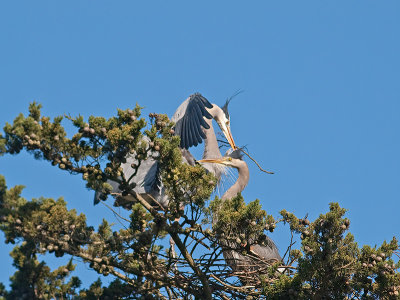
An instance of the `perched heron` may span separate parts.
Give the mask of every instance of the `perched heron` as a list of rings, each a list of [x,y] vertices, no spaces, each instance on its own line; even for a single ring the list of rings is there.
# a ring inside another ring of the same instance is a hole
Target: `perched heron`
[[[238,245],[228,242],[222,242],[222,246],[226,248],[230,248],[229,250],[223,250],[223,254],[226,261],[233,271],[247,271],[257,269],[258,266],[274,263],[272,262],[281,261],[282,259],[274,242],[268,236],[264,245],[254,244],[250,246],[250,253],[259,259],[254,259],[249,256],[240,255],[237,251],[230,249],[235,248],[239,248]],[[219,164],[238,169],[238,178],[234,184],[225,192],[221,199],[223,201],[233,198],[245,188],[249,180],[249,170],[246,162],[242,159],[242,155],[239,149],[221,158],[213,159],[207,159],[199,160],[200,163],[210,163]],[[213,217],[213,224],[217,223],[217,219]]]
[[[211,104],[208,100],[199,93],[195,93],[187,98],[178,108],[171,119],[175,124],[175,134],[179,136],[181,140],[180,145],[183,162],[191,165],[195,165],[195,160],[188,149],[205,141],[203,159],[222,157],[220,152],[217,140],[212,124],[212,120],[215,120],[232,148],[237,149],[230,130],[230,117],[228,111],[228,105],[232,97],[228,99],[222,108],[215,104]],[[165,193],[160,174],[159,164],[156,158],[154,158],[155,152],[150,152],[148,158],[142,161],[137,173],[130,181],[136,183],[135,191],[151,203],[153,197],[164,209],[168,206],[169,200]],[[137,163],[136,158],[132,155],[126,156],[126,162],[121,165],[123,172],[125,178],[130,178],[134,171],[131,165]],[[205,168],[216,176],[219,181],[224,168],[215,164],[204,164]],[[133,198],[130,196],[121,196],[116,198],[120,205],[131,205]],[[112,193],[120,194],[119,185],[116,181],[108,180],[108,182],[113,188]],[[93,203],[97,204],[101,200],[102,192],[96,191]],[[143,138],[148,142],[148,138]]]
[[[212,123],[213,118],[217,123],[233,150],[236,148],[230,129],[230,116],[228,112],[228,105],[232,97],[227,100],[222,108],[215,104],[211,104],[208,100],[199,93],[195,93],[187,98],[178,108],[171,119],[175,124],[175,134],[179,135],[181,139],[180,146],[182,150],[183,157],[189,161],[188,156],[188,148],[195,146],[205,141],[203,159],[214,158],[221,158],[222,156],[220,152],[217,140]],[[223,168],[215,164],[203,164],[205,168],[216,176],[219,181]]]

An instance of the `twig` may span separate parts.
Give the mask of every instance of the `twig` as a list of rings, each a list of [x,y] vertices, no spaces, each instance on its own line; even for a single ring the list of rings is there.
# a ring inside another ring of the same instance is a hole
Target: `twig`
[[[170,289],[168,286],[165,286],[165,288],[168,294],[170,300],[174,298],[173,297]]]
[[[274,174],[274,172],[268,171],[262,168],[255,159],[250,156],[243,148],[240,148],[240,151],[244,153],[246,155],[258,166],[261,171],[266,173],[269,174]],[[225,141],[221,140],[218,139],[217,141],[225,144],[230,144]]]
[[[340,270],[341,270],[346,268],[353,264],[355,261],[356,260],[353,260],[348,263],[348,264],[341,266],[335,269]]]
[[[258,164],[256,160],[251,157],[247,152],[242,149],[240,150],[245,154],[258,166],[261,171],[266,173],[269,174],[274,174],[274,172],[272,172],[265,170]]]
[[[211,272],[210,276],[212,277],[220,283],[225,286],[231,289],[240,291],[242,292],[247,290],[248,289],[252,289],[256,287],[254,286],[245,286],[241,287],[233,286],[224,282],[213,274]]]
[[[291,233],[291,238],[290,243],[282,259],[283,262],[285,258],[288,253],[290,256],[290,252],[292,247],[296,242],[297,241],[293,242],[294,235],[292,230]],[[288,264],[289,262],[289,256],[287,262]]]
[[[131,221],[123,217],[119,214],[111,207],[108,205],[103,201],[101,201],[101,203],[111,210],[113,213],[122,219],[130,223]]]
[[[229,299],[226,295],[222,294],[221,293],[221,297],[225,300],[229,300],[230,298]]]
[[[192,233],[190,236],[192,239],[196,241],[196,243],[193,247],[190,253],[192,255],[197,246],[198,245],[200,244],[201,245],[209,250],[211,250],[209,246],[208,246],[203,242],[202,241],[207,237],[203,237],[199,239]]]
[[[172,237],[181,253],[182,254],[189,265],[199,278],[203,286],[203,288],[202,292],[205,294],[203,296],[205,300],[206,299],[211,300],[212,298],[212,294],[207,277],[205,275],[200,269],[198,265],[197,266],[195,262],[176,232],[175,232],[169,228],[168,227],[168,231],[171,237]]]

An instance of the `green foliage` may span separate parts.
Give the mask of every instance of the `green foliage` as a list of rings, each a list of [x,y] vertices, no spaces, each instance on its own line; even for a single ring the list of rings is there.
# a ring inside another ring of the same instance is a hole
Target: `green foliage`
[[[346,210],[342,208],[336,203],[331,203],[329,213],[321,215],[312,223],[307,220],[297,219],[294,215],[283,210],[281,214],[285,223],[289,223],[292,231],[301,234],[302,246],[302,256],[298,252],[294,253],[292,261],[298,260],[297,271],[294,275],[282,275],[271,285],[267,283],[264,287],[264,293],[270,299],[281,299],[285,297],[296,299],[398,299],[400,284],[400,274],[396,271],[400,265],[395,265],[392,255],[400,248],[395,238],[389,243],[384,242],[380,247],[363,246],[360,250],[351,233],[345,234],[350,225],[350,221],[344,215]]]
[[[110,283],[109,286],[103,287],[102,283],[100,278],[90,285],[89,289],[84,289],[79,292],[79,297],[83,299],[91,299],[95,300],[100,299],[121,299],[129,297],[132,293],[132,287],[118,279],[115,280]]]
[[[238,194],[239,195],[229,200],[222,201],[222,200],[216,197],[210,204],[211,212],[213,216],[213,229],[216,234],[217,241],[225,240],[232,243],[245,246],[242,249],[249,251],[250,246],[254,244],[263,244],[267,238],[264,232],[266,229],[272,232],[275,227],[275,221],[272,215],[267,215],[266,213],[261,207],[259,200],[253,201],[246,205],[242,196]],[[249,243],[248,241],[253,241]]]
[[[76,268],[71,259],[66,265],[60,267],[53,271],[43,262],[39,262],[37,259],[35,246],[33,243],[24,241],[20,246],[16,246],[11,253],[11,257],[15,260],[13,264],[17,269],[16,273],[11,278],[11,292],[4,291],[3,294],[6,299],[53,299],[77,295],[77,289],[81,286],[81,281],[76,277],[70,277],[70,273]]]
[[[3,137],[1,133],[0,134],[0,156],[2,156],[6,151],[6,146],[5,148],[6,143],[6,139],[4,138]]]
[[[216,197],[207,208],[207,202],[216,184],[216,178],[198,165],[192,166],[182,163],[179,138],[173,134],[173,124],[166,115],[150,114],[148,123],[141,116],[141,107],[118,111],[116,116],[108,118],[90,116],[86,121],[84,117],[58,116],[52,119],[41,114],[41,104],[31,103],[27,118],[22,113],[15,118],[13,124],[6,124],[0,138],[0,154],[17,154],[24,150],[71,174],[80,174],[87,186],[103,193],[102,202],[105,203],[112,189],[107,180],[112,179],[118,183],[126,203],[122,205],[116,200],[114,204],[126,209],[129,217],[118,216],[123,225],[120,230],[104,219],[96,230],[87,224],[85,215],[77,213],[74,209],[68,210],[63,199],[43,198],[27,200],[21,197],[23,186],[8,188],[4,177],[0,175],[0,229],[5,233],[6,243],[17,244],[11,253],[17,271],[11,278],[11,288],[9,292],[0,284],[0,299],[128,299],[309,299],[399,299],[400,282],[399,265],[394,259],[399,247],[396,239],[375,247],[359,247],[349,232],[350,221],[345,216],[345,210],[335,203],[330,204],[330,211],[313,221],[298,218],[292,213],[282,210],[280,219],[276,220],[263,210],[258,200],[246,204],[241,195],[225,202]],[[279,223],[288,224],[293,238],[300,237],[301,247],[297,249],[288,248],[286,261],[276,265],[260,260],[264,267],[251,272],[251,285],[246,285],[238,273],[228,267],[221,254],[221,244],[235,244],[243,257],[249,257],[250,245],[264,245],[267,236]],[[168,207],[159,208],[134,191],[135,184],[123,176],[121,166],[129,154],[138,162],[131,165],[134,176],[144,160],[151,156],[159,162],[163,183],[170,200]],[[71,276],[75,267],[72,261],[77,257],[102,276],[112,276],[114,280],[104,287],[99,277],[89,288],[81,288],[80,278]],[[58,257],[65,255],[72,257],[67,264],[52,271],[43,261],[39,262],[37,255],[50,253]],[[66,119],[72,122],[77,131],[70,139],[61,123]]]

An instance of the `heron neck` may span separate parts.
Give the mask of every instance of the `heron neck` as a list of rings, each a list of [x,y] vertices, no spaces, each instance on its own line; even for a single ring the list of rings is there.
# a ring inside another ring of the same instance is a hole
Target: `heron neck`
[[[203,159],[214,158],[221,158],[222,156],[220,152],[219,147],[212,123],[212,119],[205,119],[205,120],[210,127],[209,129],[202,129],[206,136],[204,152],[203,155]]]
[[[222,197],[222,200],[227,200],[235,197],[238,193],[242,192],[248,183],[249,179],[249,171],[248,167],[246,163],[243,164],[243,165],[238,168],[239,175],[237,180],[234,185],[231,186],[225,193]]]

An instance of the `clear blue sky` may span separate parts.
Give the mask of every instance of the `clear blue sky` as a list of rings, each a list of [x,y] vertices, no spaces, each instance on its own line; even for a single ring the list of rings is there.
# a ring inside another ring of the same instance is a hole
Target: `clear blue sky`
[[[237,144],[246,146],[264,167],[276,171],[275,175],[262,174],[250,161],[251,180],[244,193],[246,201],[260,199],[264,209],[275,216],[284,208],[302,217],[308,212],[311,219],[328,210],[328,202],[336,201],[349,210],[352,232],[360,244],[378,244],[395,236],[400,237],[400,142],[399,138],[400,112],[400,1],[250,1],[4,1],[0,3],[0,123],[11,122],[20,111],[26,113],[29,102],[35,100],[43,104],[43,113],[52,116],[67,113],[73,114],[112,116],[118,108],[132,108],[137,102],[145,107],[144,114],[152,112],[167,113],[170,117],[184,99],[193,92],[199,92],[218,105],[240,88],[245,92],[233,100],[230,107],[232,131]],[[98,224],[103,216],[111,217],[103,206],[92,207],[93,192],[86,190],[80,176],[72,177],[42,161],[35,161],[31,155],[0,157],[0,174],[5,175],[9,186],[20,184],[26,185],[25,198],[65,196],[69,207],[87,213],[90,224]],[[4,245],[4,236],[0,233],[0,251],[2,259],[0,281],[7,284],[9,276],[14,272],[8,254],[12,247]],[[287,228],[281,226],[272,236],[282,251],[286,249],[289,239]],[[98,276],[80,267],[78,274],[84,274],[83,280],[86,285]]]

